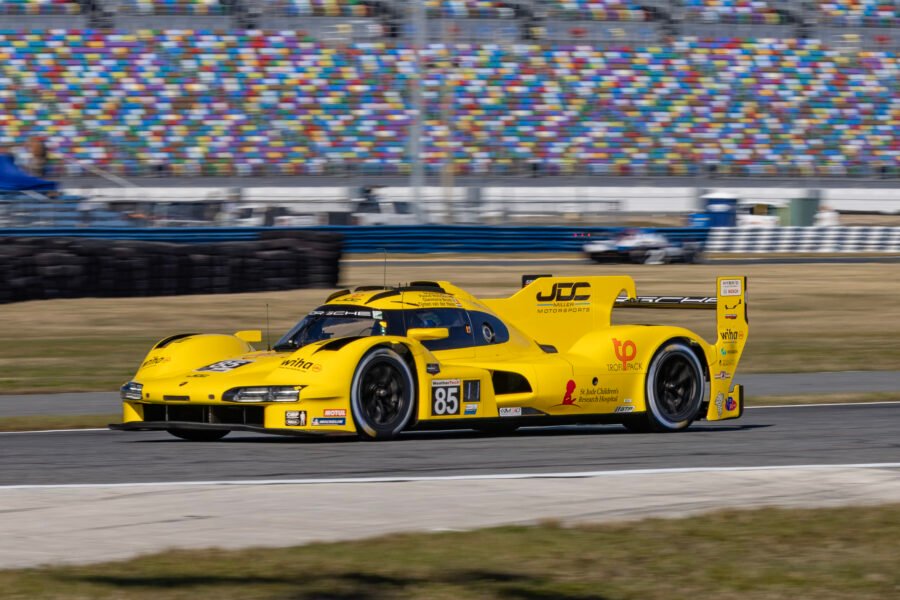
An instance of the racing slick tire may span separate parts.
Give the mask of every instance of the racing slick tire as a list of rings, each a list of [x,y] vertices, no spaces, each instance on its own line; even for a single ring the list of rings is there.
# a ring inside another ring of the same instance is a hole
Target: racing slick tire
[[[626,427],[633,431],[672,432],[686,429],[698,415],[707,391],[707,383],[702,364],[690,347],[681,342],[674,341],[663,345],[654,356],[647,373],[646,384],[646,401],[647,407],[643,422],[636,420],[626,422]]]
[[[210,430],[188,429],[166,429],[168,433],[174,436],[185,440],[201,442],[216,441],[225,437],[230,432],[226,430]]]
[[[407,363],[393,350],[384,347],[371,350],[365,354],[358,364],[352,380],[350,392],[351,412],[359,434],[363,439],[372,440],[394,439],[406,426],[413,416],[415,408],[415,380]]]

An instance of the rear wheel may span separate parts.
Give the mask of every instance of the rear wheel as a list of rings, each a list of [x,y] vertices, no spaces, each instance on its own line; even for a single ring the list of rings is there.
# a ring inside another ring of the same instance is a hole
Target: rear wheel
[[[167,429],[167,432],[174,436],[185,440],[194,441],[216,441],[225,437],[230,432],[226,430],[210,430],[188,429]]]
[[[706,381],[700,360],[690,347],[681,342],[672,342],[663,346],[656,354],[651,362],[646,381],[646,393],[647,411],[642,422],[636,420],[626,424],[629,429],[660,432],[679,431],[687,428],[697,416],[706,393]]]
[[[385,348],[376,348],[366,354],[358,365],[351,384],[351,406],[353,417],[359,433],[362,437],[372,440],[392,439],[400,433],[412,418],[415,404],[414,399],[415,382],[410,368],[395,351]]]

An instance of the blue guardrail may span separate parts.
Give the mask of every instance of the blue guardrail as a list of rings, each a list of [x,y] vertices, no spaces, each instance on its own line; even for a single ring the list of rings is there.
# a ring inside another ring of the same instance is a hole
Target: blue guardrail
[[[76,237],[100,239],[118,239],[184,243],[202,243],[259,240],[264,232],[270,237],[277,232],[308,231],[335,231],[344,234],[343,252],[348,253],[373,253],[385,251],[392,253],[452,253],[579,252],[584,244],[594,238],[605,239],[623,231],[622,227],[485,226],[427,225],[423,226],[330,226],[299,228],[136,228],[132,227],[88,228],[30,228],[0,229],[0,236],[33,237]],[[705,243],[709,230],[705,228],[661,228],[656,230],[676,242],[688,241]]]

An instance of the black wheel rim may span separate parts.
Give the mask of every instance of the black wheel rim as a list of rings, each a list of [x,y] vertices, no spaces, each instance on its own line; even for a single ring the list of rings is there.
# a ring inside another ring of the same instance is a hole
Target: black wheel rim
[[[681,354],[676,354],[666,357],[659,367],[655,385],[655,395],[657,402],[657,406],[667,420],[676,422],[691,418],[699,392],[699,378],[695,367],[688,357]]]
[[[369,421],[375,425],[382,426],[391,424],[400,416],[404,401],[404,388],[402,374],[396,366],[386,361],[379,361],[369,366],[363,375],[359,390],[361,405]]]

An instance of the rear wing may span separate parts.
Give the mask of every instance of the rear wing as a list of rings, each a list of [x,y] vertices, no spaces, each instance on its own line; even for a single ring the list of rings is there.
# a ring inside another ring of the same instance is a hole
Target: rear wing
[[[710,385],[710,400],[706,417],[709,421],[741,417],[743,409],[743,389],[741,385],[732,385],[733,377],[747,341],[749,330],[747,304],[747,278],[742,276],[717,277],[715,296],[640,296],[628,297],[627,291],[618,295],[614,302],[614,308],[639,309],[673,309],[716,310],[716,340],[708,349]],[[550,277],[546,275],[523,275],[523,287],[542,277]]]
[[[620,297],[616,299],[615,308],[642,308],[661,309],[665,308],[686,309],[702,309],[715,310],[717,305],[717,297],[683,296],[638,296],[635,298],[630,298]]]

